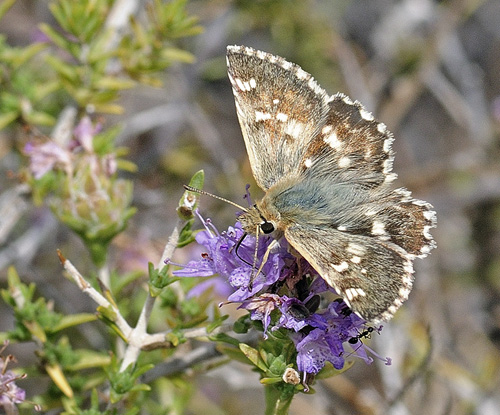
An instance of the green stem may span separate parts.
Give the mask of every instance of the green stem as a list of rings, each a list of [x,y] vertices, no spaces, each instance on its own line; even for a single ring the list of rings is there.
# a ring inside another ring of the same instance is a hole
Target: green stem
[[[276,385],[267,385],[264,389],[265,393],[266,407],[265,415],[287,415],[294,395],[293,389],[279,387]]]

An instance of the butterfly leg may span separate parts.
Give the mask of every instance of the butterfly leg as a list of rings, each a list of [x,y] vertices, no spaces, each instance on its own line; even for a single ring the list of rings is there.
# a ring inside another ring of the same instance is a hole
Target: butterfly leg
[[[260,265],[256,273],[252,273],[251,277],[250,278],[249,288],[251,291],[253,283],[253,282],[262,270],[268,259],[271,252],[274,248],[279,247],[279,243],[277,240],[273,240],[266,250],[266,251],[263,257]],[[253,269],[255,269],[256,262],[257,258],[257,248],[254,257],[254,265]],[[257,240],[258,242],[258,234],[257,236]],[[256,244],[256,249],[257,247],[257,243]]]

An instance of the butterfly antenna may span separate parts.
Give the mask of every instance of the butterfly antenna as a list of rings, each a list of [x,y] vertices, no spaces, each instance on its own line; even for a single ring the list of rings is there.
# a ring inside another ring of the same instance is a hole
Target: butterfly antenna
[[[249,210],[236,203],[222,197],[213,194],[203,190],[199,189],[193,187],[188,185],[184,185],[183,187],[188,191],[200,194],[209,196],[213,198],[217,199],[232,205],[239,209],[240,209],[245,212]]]

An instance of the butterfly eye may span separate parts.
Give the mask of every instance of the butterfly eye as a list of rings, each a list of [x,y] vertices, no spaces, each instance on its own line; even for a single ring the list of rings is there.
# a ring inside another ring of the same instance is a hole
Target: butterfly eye
[[[260,226],[261,229],[264,234],[268,234],[273,232],[274,230],[274,225],[270,222],[264,221],[266,222],[261,223]]]

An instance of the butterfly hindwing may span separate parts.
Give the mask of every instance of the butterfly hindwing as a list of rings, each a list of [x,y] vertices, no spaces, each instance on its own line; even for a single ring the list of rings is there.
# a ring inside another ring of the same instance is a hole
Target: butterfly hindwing
[[[288,62],[283,58],[242,46],[229,46],[227,50],[228,73],[233,89],[237,112],[254,176],[259,186],[265,191],[282,178],[297,171],[310,142],[318,133],[329,110],[328,96],[309,74],[296,65]]]
[[[436,225],[436,214],[431,204],[424,201],[412,198],[411,192],[403,188],[399,188],[377,198],[365,205],[359,207],[359,215],[367,218],[364,233],[385,242],[390,242],[397,245],[410,255],[415,257],[424,258],[436,245],[430,232]]]
[[[318,272],[323,279],[341,295],[350,308],[365,319],[374,322],[390,319],[408,296],[412,286],[413,278],[412,258],[398,246],[361,235],[350,235],[331,228],[312,226],[305,224],[295,224],[285,229],[285,236],[288,241]]]

